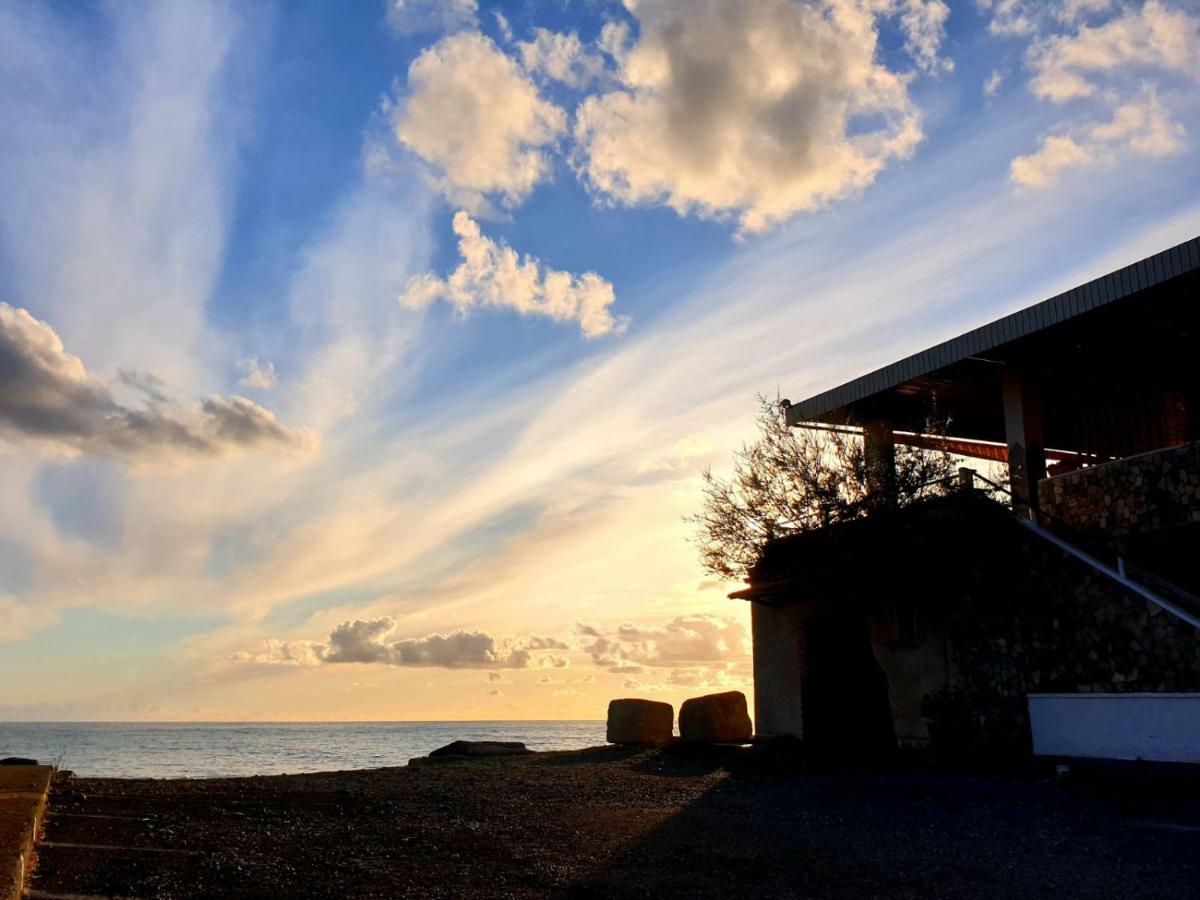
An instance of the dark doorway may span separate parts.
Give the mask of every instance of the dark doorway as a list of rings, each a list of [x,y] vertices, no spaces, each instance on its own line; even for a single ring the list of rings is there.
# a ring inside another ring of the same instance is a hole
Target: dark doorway
[[[811,753],[834,762],[877,758],[895,751],[895,742],[887,679],[871,648],[868,624],[865,615],[836,614],[810,619],[806,631],[807,672],[803,684],[803,701],[805,742]]]

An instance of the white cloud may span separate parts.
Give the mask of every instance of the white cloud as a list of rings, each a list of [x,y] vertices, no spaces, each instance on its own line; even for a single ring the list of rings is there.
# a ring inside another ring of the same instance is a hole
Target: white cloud
[[[376,663],[402,667],[429,667],[453,669],[534,668],[564,668],[570,661],[559,652],[568,648],[564,642],[538,635],[500,641],[481,631],[461,631],[395,640],[390,640],[397,623],[390,615],[376,618],[345,621],[334,627],[326,641],[267,639],[263,653],[258,655],[240,654],[239,658],[267,664],[306,665],[352,663]]]
[[[1100,94],[1104,86],[1097,77],[1112,72],[1172,73],[1200,80],[1200,18],[1156,0],[1147,0],[1140,8],[1131,6],[1121,15],[1095,27],[1083,26],[1073,33],[1052,36],[1035,42],[1029,50],[1028,61],[1034,73],[1030,86],[1035,95],[1057,103]]]
[[[518,205],[553,169],[549,151],[566,129],[566,114],[561,108],[541,97],[529,77],[487,37],[477,32],[463,32],[449,36],[421,53],[408,69],[407,92],[395,109],[393,124],[397,139],[431,166],[435,183],[454,204],[479,212],[489,211],[492,197],[509,208]]]
[[[748,637],[742,623],[730,618],[707,615],[679,616],[660,626],[649,626],[626,623],[613,630],[586,625],[579,626],[582,647],[592,658],[595,665],[619,671],[630,671],[644,667],[667,667],[694,666],[699,663],[726,663],[747,658],[749,651]]]
[[[1038,151],[1015,158],[1009,171],[1013,180],[1022,185],[1041,187],[1054,184],[1062,173],[1070,169],[1113,163],[1125,157],[1158,158],[1182,151],[1187,133],[1160,96],[1169,79],[1187,84],[1190,90],[1200,78],[1200,18],[1158,0],[1148,0],[1140,6],[1130,5],[1102,23],[1073,25],[1067,32],[1042,34],[1032,41],[1026,56],[1032,75],[1029,86],[1034,95],[1055,104],[1077,103],[1091,110],[1091,114],[1043,138]],[[1071,5],[1056,21],[1073,23],[1086,13],[1101,13],[1110,5],[1082,2]]]
[[[587,50],[576,32],[562,33],[539,27],[535,29],[535,40],[517,43],[523,67],[530,73],[563,83],[574,88],[583,88],[602,78],[605,72],[605,63],[601,55]]]
[[[454,216],[453,224],[463,262],[444,280],[430,273],[412,278],[400,299],[401,304],[420,310],[439,300],[449,302],[464,316],[476,307],[508,307],[524,315],[542,315],[557,321],[577,321],[585,336],[594,337],[623,331],[628,323],[624,317],[614,317],[610,309],[616,297],[611,283],[591,271],[580,275],[547,268],[531,256],[519,257],[515,250],[483,235],[479,226],[466,212],[460,211]]]
[[[118,404],[107,386],[88,374],[81,359],[67,352],[59,336],[48,324],[33,317],[28,311],[0,302],[0,433],[46,443],[59,448],[137,459],[189,456],[217,456],[258,447],[307,450],[315,440],[310,432],[293,430],[281,425],[271,412],[245,398],[212,396],[191,407],[167,403],[160,384],[153,376],[124,375],[149,392],[150,402],[141,410]]]
[[[998,93],[1004,81],[1004,73],[998,69],[992,71],[984,84],[983,91],[985,96],[992,97]]]
[[[447,31],[475,24],[478,10],[477,0],[390,0],[387,13],[388,24],[398,33],[403,35],[438,31]]]
[[[1034,34],[1048,26],[1074,24],[1094,14],[1108,11],[1113,5],[1112,0],[976,0],[977,7],[989,17],[989,31],[995,35],[1009,37],[1025,37]]]
[[[50,626],[55,623],[58,617],[56,611],[39,604],[0,594],[0,644],[27,639],[33,631]]]
[[[906,37],[905,48],[921,70],[928,73],[948,72],[954,69],[953,61],[940,56],[941,45],[945,35],[945,26],[950,14],[950,7],[942,0],[899,0],[897,7],[901,27]]]
[[[619,53],[621,89],[588,98],[578,109],[575,130],[577,171],[599,198],[625,204],[664,203],[680,213],[712,218],[735,218],[743,234],[763,231],[802,211],[811,210],[853,195],[870,185],[890,162],[910,156],[922,137],[919,114],[908,96],[909,79],[879,62],[877,9],[896,14],[902,7],[841,0],[799,3],[781,0],[734,4],[718,0],[643,0],[627,4],[641,27],[635,43],[626,50],[615,35],[608,42]],[[912,17],[908,38],[919,54],[933,47],[934,37],[914,4],[903,5]]]
[[[686,472],[694,472],[700,470],[699,461],[711,457],[713,445],[709,439],[701,435],[688,435],[675,443],[668,452],[659,456],[643,459],[638,465],[637,470],[639,474]]]
[[[239,368],[245,373],[239,382],[241,386],[253,389],[268,391],[274,389],[278,383],[278,379],[274,363],[269,361],[263,362],[256,357],[242,361]]]

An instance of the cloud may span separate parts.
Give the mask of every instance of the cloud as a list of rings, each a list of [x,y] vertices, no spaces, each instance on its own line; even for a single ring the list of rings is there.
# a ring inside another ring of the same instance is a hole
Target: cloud
[[[577,321],[583,333],[590,338],[625,331],[627,319],[621,316],[614,317],[610,308],[616,297],[612,284],[593,272],[579,275],[543,267],[540,261],[527,255],[522,258],[509,246],[497,243],[483,235],[479,226],[466,212],[459,211],[452,222],[463,261],[445,280],[429,273],[410,280],[399,302],[414,309],[422,309],[439,300],[449,302],[464,316],[476,307],[508,307],[524,315],[542,315],[557,321]]]
[[[1068,169],[1114,163],[1126,157],[1160,158],[1182,151],[1187,133],[1160,96],[1169,79],[1191,85],[1200,80],[1200,18],[1156,0],[1148,0],[1141,6],[1125,6],[1122,13],[1096,25],[1081,24],[1065,33],[1041,34],[1032,41],[1025,57],[1032,74],[1029,85],[1032,94],[1054,104],[1076,103],[1092,110],[1089,115],[1042,138],[1038,151],[1014,158],[1009,171],[1015,183],[1036,187],[1052,185]],[[1075,4],[1074,15],[1108,10],[1108,4]]]
[[[614,670],[631,671],[636,667],[672,667],[694,665],[698,663],[723,663],[746,658],[749,652],[748,637],[743,624],[733,619],[709,615],[692,615],[677,617],[658,627],[622,624],[614,631],[605,631],[586,624],[577,629],[583,638],[581,644],[596,665]]]
[[[657,474],[681,472],[693,472],[698,470],[697,461],[710,457],[713,451],[713,443],[702,435],[688,435],[675,443],[668,452],[660,456],[645,458],[637,465],[637,473],[642,474]]]
[[[387,21],[395,32],[404,35],[438,31],[447,31],[476,24],[478,8],[477,0],[391,0],[387,12]]]
[[[635,43],[625,48],[620,34],[609,35],[607,44],[618,57],[620,89],[586,99],[576,112],[574,162],[578,173],[599,199],[628,205],[664,203],[681,214],[737,221],[741,233],[762,232],[797,214],[855,195],[870,184],[890,162],[910,156],[922,138],[920,116],[908,94],[909,79],[880,63],[876,9],[909,15],[908,40],[920,58],[931,64],[937,5],[902,4],[870,5],[851,0],[798,3],[785,0],[733,4],[720,0],[643,0],[626,4],[641,28]]]
[[[241,656],[260,663],[306,665],[347,663],[382,664],[403,667],[430,667],[452,669],[544,668],[565,668],[570,661],[559,653],[549,652],[567,650],[569,645],[553,638],[537,635],[500,642],[484,632],[457,631],[447,634],[434,633],[423,637],[389,640],[397,625],[391,616],[384,616],[372,619],[356,619],[343,622],[334,627],[326,641],[267,639],[263,654]]]
[[[0,644],[7,642],[27,639],[35,631],[50,626],[58,620],[57,612],[32,602],[25,602],[15,597],[0,595]]]
[[[998,93],[1004,81],[1004,73],[998,69],[992,71],[984,84],[983,91],[986,97],[993,97]]]
[[[48,443],[64,449],[135,459],[176,456],[218,456],[256,448],[305,449],[312,446],[313,436],[307,431],[289,429],[278,422],[272,413],[246,398],[211,396],[192,408],[169,403],[160,380],[148,375],[124,372],[121,379],[148,394],[149,403],[141,410],[118,404],[105,384],[89,376],[81,359],[67,352],[55,330],[26,311],[0,301],[0,434]]]
[[[606,68],[605,62],[602,56],[586,49],[576,32],[562,33],[539,27],[535,29],[535,40],[517,43],[523,67],[529,72],[577,89],[585,87],[603,78]]]
[[[463,32],[449,36],[421,53],[408,69],[407,96],[401,99],[393,113],[393,128],[398,141],[430,165],[435,185],[455,204],[481,213],[491,210],[491,197],[508,207],[519,205],[552,170],[549,150],[566,130],[566,114],[561,108],[539,96],[537,88],[515,61],[479,32]]]
[[[1029,36],[1051,25],[1073,24],[1093,14],[1105,12],[1112,7],[1112,0],[1056,0],[1052,3],[1045,0],[976,0],[977,7],[989,17],[988,30],[996,36],[1018,37]]]
[[[932,74],[952,71],[954,67],[953,61],[939,55],[942,42],[945,36],[945,25],[950,15],[950,9],[943,0],[901,0],[896,6],[901,28],[905,35],[905,48],[921,71]]]
[[[245,373],[239,384],[244,387],[267,391],[274,389],[278,383],[277,373],[273,362],[268,361],[264,363],[255,357],[246,360],[241,363],[239,368]]]
[[[1132,69],[1179,74],[1193,80],[1200,79],[1200,17],[1175,9],[1157,0],[1147,0],[1141,8],[1130,7],[1121,15],[1095,27],[1083,26],[1073,33],[1052,36],[1035,42],[1028,52],[1028,62],[1034,74],[1029,86],[1036,96],[1057,103],[1100,94],[1103,88],[1098,76]]]

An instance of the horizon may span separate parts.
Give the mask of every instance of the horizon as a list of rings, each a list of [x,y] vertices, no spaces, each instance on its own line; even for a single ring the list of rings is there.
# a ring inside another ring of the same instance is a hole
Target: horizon
[[[0,675],[22,691],[0,702],[0,720],[33,724],[416,724],[436,722],[599,722],[613,696],[667,699],[752,687],[748,604],[725,596],[740,585],[705,572],[684,517],[700,510],[702,472],[727,473],[733,451],[753,436],[756,393],[803,399],[1200,234],[1200,10],[1181,0],[1039,4],[962,0],[863,5],[855,0],[760,0],[731,8],[715,0],[570,3],[398,0],[373,4],[7,4],[0,8],[0,116],[10,136],[0,154],[0,584]]]

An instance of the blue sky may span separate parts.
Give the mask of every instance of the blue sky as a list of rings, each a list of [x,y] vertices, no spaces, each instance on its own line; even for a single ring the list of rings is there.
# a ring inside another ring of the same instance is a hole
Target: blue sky
[[[335,719],[599,717],[609,696],[635,691],[676,700],[703,688],[748,686],[747,612],[701,570],[681,517],[697,507],[700,470],[721,467],[752,426],[756,391],[801,397],[1200,233],[1200,13],[1183,0],[840,0],[508,2],[408,0],[386,4],[5,4],[0,15],[0,471],[0,675],[30,690],[0,710],[8,718]]]

